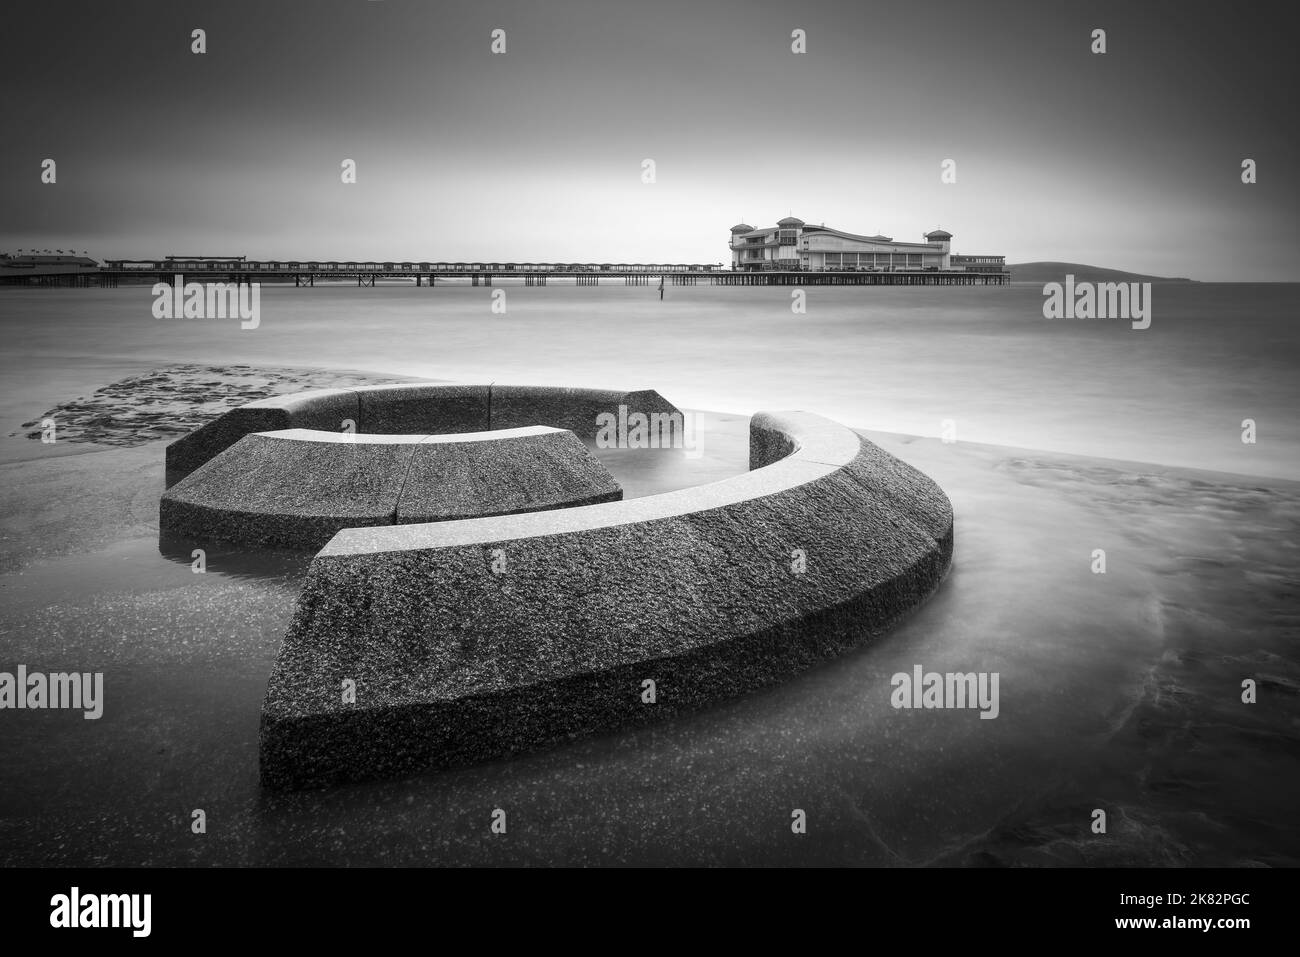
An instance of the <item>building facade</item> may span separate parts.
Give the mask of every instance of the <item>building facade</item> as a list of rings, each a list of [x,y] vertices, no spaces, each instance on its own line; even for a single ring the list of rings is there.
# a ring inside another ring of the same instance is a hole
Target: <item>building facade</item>
[[[955,270],[982,273],[1000,273],[1006,271],[1005,256],[973,255],[959,255],[953,254],[951,258],[951,268]]]
[[[925,233],[923,243],[898,242],[889,236],[853,234],[821,225],[809,225],[793,216],[779,221],[775,227],[756,229],[744,223],[731,227],[730,247],[733,271],[773,270],[831,272],[840,271],[957,271],[1002,272],[1005,268],[1005,256],[958,256],[951,253],[952,234],[940,229]]]
[[[73,253],[45,254],[20,254],[16,256],[0,252],[0,277],[11,278],[20,278],[24,276],[73,274],[84,272],[98,272],[100,264],[95,260],[83,255],[77,255]]]

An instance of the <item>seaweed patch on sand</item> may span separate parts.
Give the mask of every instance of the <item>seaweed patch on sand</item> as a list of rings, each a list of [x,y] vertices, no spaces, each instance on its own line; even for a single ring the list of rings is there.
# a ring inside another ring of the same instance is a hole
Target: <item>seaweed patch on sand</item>
[[[118,380],[95,391],[92,395],[64,402],[21,426],[20,433],[31,439],[41,439],[43,422],[54,419],[59,440],[130,448],[161,439],[175,438],[189,433],[232,408],[274,395],[314,388],[336,388],[410,381],[410,377],[381,376],[362,372],[287,367],[236,365],[219,366],[175,364]]]

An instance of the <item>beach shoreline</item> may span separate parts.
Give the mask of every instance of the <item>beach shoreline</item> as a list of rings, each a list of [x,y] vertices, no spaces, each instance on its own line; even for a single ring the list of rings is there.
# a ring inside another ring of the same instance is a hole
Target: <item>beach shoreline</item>
[[[103,670],[107,701],[90,749],[70,715],[21,712],[0,723],[0,761],[14,773],[0,805],[0,860],[7,864],[411,863],[666,863],[708,863],[1297,865],[1300,839],[1289,812],[1300,800],[1300,671],[1294,658],[1296,549],[1300,536],[1300,483],[870,431],[861,434],[934,478],[952,499],[957,518],[954,568],[935,596],[889,635],[779,685],[687,717],[459,771],[284,798],[257,789],[257,709],[310,555],[272,555],[251,564],[233,550],[211,549],[205,576],[159,548],[157,520],[166,436],[120,441],[140,411],[194,414],[186,389],[203,388],[213,410],[210,366],[173,379],[144,379],[65,412],[82,454],[15,455],[14,444],[40,441],[7,435],[0,547],[1,626],[10,666]],[[999,672],[1003,698],[999,718],[891,708],[889,677],[919,664],[930,670]],[[530,825],[509,847],[486,848],[466,821],[489,801],[507,801]],[[744,468],[744,416],[714,416],[710,479]],[[179,815],[188,806],[217,809],[227,823],[219,837],[195,843]],[[258,389],[332,385],[338,373],[297,367],[280,380],[254,368]],[[810,808],[818,827],[797,847],[780,838],[791,801]],[[1111,811],[1108,835],[1088,829],[1095,808]],[[1259,703],[1242,704],[1240,682],[1257,681]],[[247,401],[249,374],[240,374],[229,401]],[[1098,547],[1106,551],[1107,571],[1093,572]]]

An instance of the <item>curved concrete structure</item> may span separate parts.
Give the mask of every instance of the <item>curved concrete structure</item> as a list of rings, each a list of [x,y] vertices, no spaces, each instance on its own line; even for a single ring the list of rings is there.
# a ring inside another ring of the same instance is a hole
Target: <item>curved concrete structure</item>
[[[262,782],[277,789],[322,786],[469,762],[693,709],[781,679],[875,635],[928,596],[949,567],[953,546],[952,507],[932,480],[840,426],[810,413],[758,413],[751,421],[751,472],[705,486],[610,504],[465,521],[347,529],[336,535],[314,560],[266,692],[260,734]]]
[[[212,538],[252,546],[318,548],[343,528],[443,521],[617,501],[623,494],[614,477],[570,431],[543,426],[446,435],[378,435],[295,429],[247,434],[167,491],[160,502],[161,531],[202,540]]]
[[[651,389],[630,391],[523,386],[479,385],[448,385],[411,383],[343,389],[319,390],[272,397],[235,408],[168,446],[166,452],[166,480],[168,488],[249,434],[290,429],[310,429],[341,432],[349,420],[357,434],[457,434],[540,425],[569,430],[586,442],[595,439],[598,414],[617,413],[620,405],[645,414],[679,411]]]

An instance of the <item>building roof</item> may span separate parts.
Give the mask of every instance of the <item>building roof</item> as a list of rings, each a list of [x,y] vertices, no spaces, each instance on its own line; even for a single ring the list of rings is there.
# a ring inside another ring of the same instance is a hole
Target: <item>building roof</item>
[[[841,237],[860,241],[877,242],[893,242],[892,237],[882,235],[866,236],[847,232],[829,227],[821,226],[805,226],[804,233],[823,232],[833,234]]]
[[[937,229],[925,234],[925,239],[949,239],[953,238],[951,233],[941,229]]]
[[[98,266],[98,262],[90,257],[70,254],[22,254],[18,255],[0,254],[0,259],[4,260],[6,265],[20,264],[25,265],[73,265]]]
[[[780,227],[801,227],[805,225],[804,221],[791,216],[779,220],[777,224]]]
[[[742,223],[731,227],[730,233],[734,233],[749,232],[753,230],[753,227],[747,224]]]

